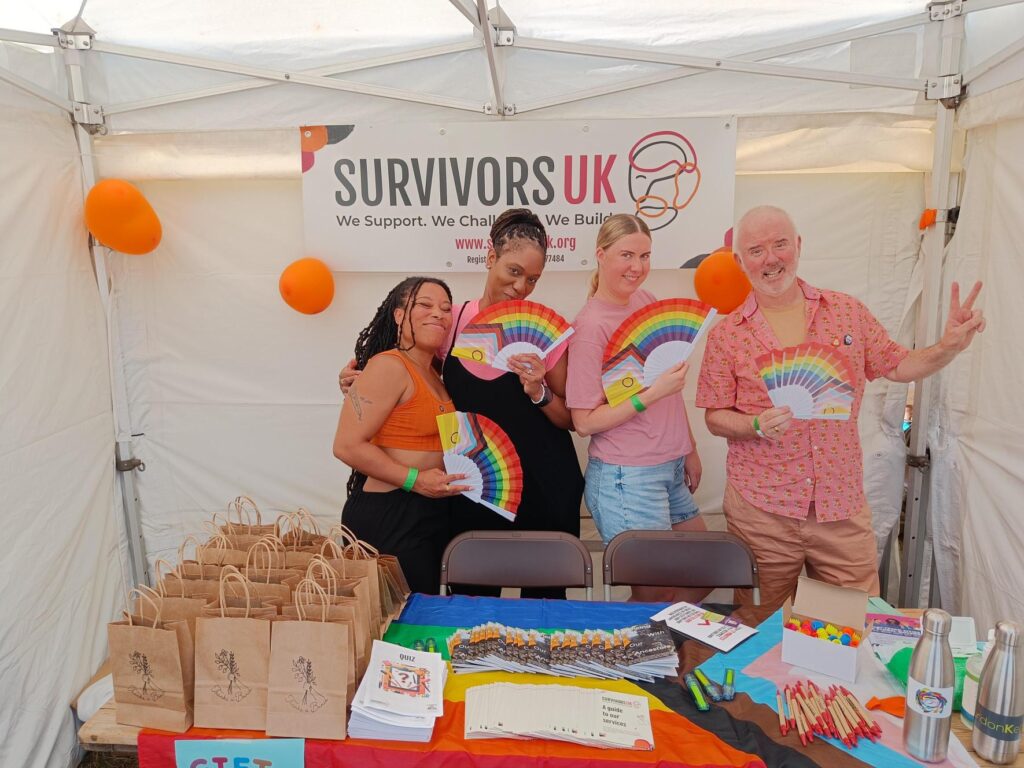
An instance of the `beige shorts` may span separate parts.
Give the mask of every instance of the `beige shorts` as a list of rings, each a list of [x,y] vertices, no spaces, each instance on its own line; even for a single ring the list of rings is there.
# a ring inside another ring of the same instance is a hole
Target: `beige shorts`
[[[727,484],[723,504],[729,531],[744,540],[754,552],[758,564],[762,605],[778,607],[794,592],[802,569],[806,566],[807,576],[827,583],[861,589],[872,595],[879,595],[875,537],[871,523],[871,511],[867,505],[850,519],[823,523],[817,521],[812,507],[806,518],[796,519],[765,512],[751,505],[731,484]],[[742,604],[751,603],[751,590],[736,590],[736,602]]]

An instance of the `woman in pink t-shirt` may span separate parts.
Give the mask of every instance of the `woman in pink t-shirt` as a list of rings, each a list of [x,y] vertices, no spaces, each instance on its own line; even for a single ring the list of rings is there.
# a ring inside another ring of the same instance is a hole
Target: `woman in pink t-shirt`
[[[591,437],[584,498],[605,543],[624,530],[648,529],[707,530],[692,495],[700,481],[701,467],[681,395],[688,367],[685,363],[669,369],[650,387],[617,406],[609,406],[601,383],[602,360],[609,338],[627,317],[658,299],[641,288],[650,271],[651,234],[645,222],[634,215],[616,214],[605,221],[598,234],[596,255],[598,266],[587,303],[574,320],[575,334],[570,338],[566,401],[578,434]],[[702,599],[708,591],[633,586],[631,600],[653,602]]]

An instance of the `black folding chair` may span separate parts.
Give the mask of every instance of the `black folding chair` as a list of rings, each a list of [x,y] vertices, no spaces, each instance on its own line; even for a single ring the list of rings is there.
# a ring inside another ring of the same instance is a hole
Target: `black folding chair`
[[[593,563],[589,552],[578,538],[567,533],[546,531],[469,531],[454,538],[448,545],[442,557],[440,583],[440,595],[448,595],[448,583],[498,587],[585,587],[587,600],[592,599]]]
[[[755,557],[749,546],[736,536],[725,532],[689,532],[666,530],[634,530],[618,534],[609,542],[603,556],[603,572],[606,600],[610,600],[611,585],[665,586],[674,587],[715,587],[752,588],[755,605],[760,605],[758,569]]]

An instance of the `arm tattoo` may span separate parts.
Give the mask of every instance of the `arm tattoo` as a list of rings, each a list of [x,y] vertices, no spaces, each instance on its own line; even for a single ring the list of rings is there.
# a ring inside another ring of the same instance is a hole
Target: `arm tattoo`
[[[350,389],[351,401],[358,420],[362,422],[363,414],[363,410],[362,406],[364,403],[372,405],[373,401],[360,395],[355,384],[354,382]]]

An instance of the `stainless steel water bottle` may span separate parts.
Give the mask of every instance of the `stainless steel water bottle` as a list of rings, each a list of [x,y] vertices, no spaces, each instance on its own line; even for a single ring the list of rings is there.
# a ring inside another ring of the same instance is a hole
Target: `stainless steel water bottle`
[[[940,609],[928,609],[922,615],[922,634],[913,652],[908,673],[906,705],[903,732],[903,744],[909,755],[926,762],[938,762],[945,759],[948,747],[955,686],[955,669],[948,637],[951,625],[951,615]]]
[[[980,757],[997,764],[1014,763],[1020,748],[1022,723],[1024,719],[1024,672],[1021,668],[1022,662],[1021,625],[1011,621],[1001,621],[996,624],[994,645],[981,674],[972,737],[972,745]]]

